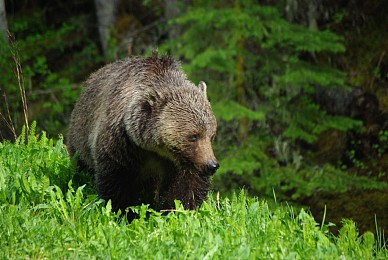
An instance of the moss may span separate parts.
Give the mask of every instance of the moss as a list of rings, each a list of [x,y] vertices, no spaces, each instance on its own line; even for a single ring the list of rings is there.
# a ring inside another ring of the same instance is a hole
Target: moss
[[[336,235],[341,227],[341,222],[343,218],[351,219],[355,221],[361,234],[367,231],[370,231],[376,234],[375,216],[377,221],[377,225],[385,232],[384,236],[387,237],[388,233],[388,221],[386,209],[388,208],[388,190],[354,190],[344,193],[316,193],[310,198],[304,200],[303,203],[310,207],[312,213],[318,222],[322,222],[325,208],[326,207],[325,223],[331,222],[337,225],[331,228],[331,230]]]

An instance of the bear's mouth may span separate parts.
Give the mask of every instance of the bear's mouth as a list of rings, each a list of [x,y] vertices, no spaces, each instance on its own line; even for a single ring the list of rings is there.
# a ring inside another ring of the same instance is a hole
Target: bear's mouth
[[[182,169],[177,172],[181,172],[185,174],[190,174],[207,175],[202,167],[200,167],[187,158],[185,158],[182,156],[178,156],[175,158],[180,158],[174,161],[178,169]]]
[[[182,162],[183,163],[179,166],[186,170],[182,171],[185,172],[187,174],[196,174],[200,176],[207,177],[208,177],[212,176],[215,172],[208,169],[209,168],[205,166],[207,165],[199,166],[192,162],[187,160],[186,160]]]
[[[203,166],[201,167],[194,165],[194,169],[195,167],[200,174],[201,175],[205,176],[209,176],[213,175],[209,170],[208,172],[207,168]]]
[[[186,157],[180,154],[174,153],[175,155],[175,163],[177,167],[183,170],[182,172],[188,173],[191,174],[197,174],[201,176],[206,176],[208,177],[214,175],[214,174],[217,170],[219,166],[218,162],[216,160],[212,160],[210,161],[206,164],[199,165],[195,163],[192,159]]]

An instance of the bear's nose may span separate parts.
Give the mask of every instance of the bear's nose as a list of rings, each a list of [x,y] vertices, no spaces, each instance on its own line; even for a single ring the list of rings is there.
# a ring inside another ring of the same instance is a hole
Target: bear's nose
[[[212,174],[214,174],[219,167],[219,163],[216,161],[210,161],[207,165],[207,171]]]

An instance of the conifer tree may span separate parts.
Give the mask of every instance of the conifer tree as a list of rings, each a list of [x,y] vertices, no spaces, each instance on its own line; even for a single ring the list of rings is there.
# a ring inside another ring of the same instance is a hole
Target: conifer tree
[[[257,4],[247,0],[235,1],[197,1],[173,22],[181,26],[183,32],[175,39],[171,39],[165,47],[171,52],[183,58],[186,70],[192,79],[208,81],[210,96],[215,113],[219,120],[221,140],[226,140],[221,145],[225,155],[220,172],[252,173],[263,167],[262,160],[269,160],[261,150],[263,141],[286,140],[291,144],[297,140],[309,143],[316,141],[318,134],[329,128],[347,130],[360,124],[349,118],[329,115],[313,102],[312,97],[317,87],[328,88],[346,88],[342,72],[324,64],[317,64],[314,57],[323,53],[328,56],[345,51],[342,38],[328,30],[312,30],[302,25],[291,23],[284,19],[276,7]],[[298,157],[290,152],[282,157]],[[235,149],[235,143],[240,143],[239,147]],[[272,167],[270,162],[268,169]]]

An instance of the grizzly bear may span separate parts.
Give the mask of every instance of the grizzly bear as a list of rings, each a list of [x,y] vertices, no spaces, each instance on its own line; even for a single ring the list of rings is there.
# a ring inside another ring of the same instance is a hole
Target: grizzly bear
[[[201,81],[197,87],[187,79],[178,61],[168,56],[160,57],[155,51],[152,56],[146,58],[136,57],[114,62],[93,73],[84,85],[84,89],[78,100],[72,113],[67,139],[67,146],[70,157],[77,153],[78,163],[85,166],[93,172],[97,191],[102,199],[111,200],[113,210],[124,210],[131,205],[149,204],[156,209],[168,209],[174,207],[174,200],[180,200],[185,209],[194,209],[201,205],[210,187],[211,177],[219,166],[212,149],[212,144],[216,131],[216,121],[206,94],[206,84]]]

